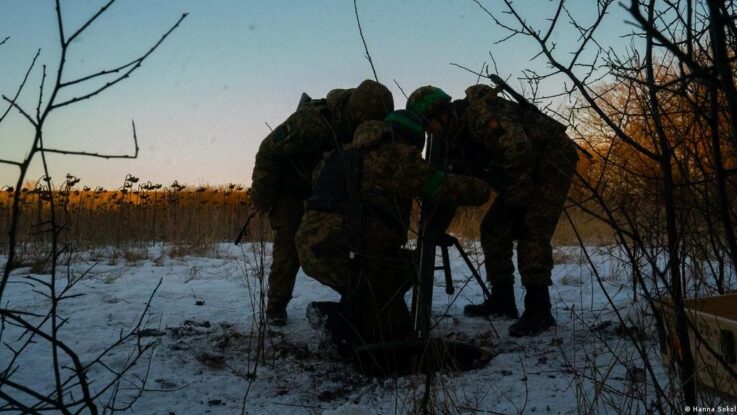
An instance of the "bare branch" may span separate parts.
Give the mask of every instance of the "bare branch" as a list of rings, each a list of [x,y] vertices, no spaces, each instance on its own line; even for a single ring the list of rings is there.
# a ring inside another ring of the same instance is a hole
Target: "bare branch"
[[[42,79],[40,83],[39,90],[39,96],[36,111],[36,119],[40,121],[41,115],[41,108],[43,101],[43,94],[46,78],[46,65],[42,65]]]
[[[40,54],[40,49],[38,49],[30,65],[25,74],[23,79],[16,92],[13,98],[9,100],[10,104],[4,113],[0,117],[0,123],[2,122],[9,112],[12,107],[13,107],[25,85],[34,66]],[[3,96],[7,101],[8,99],[4,95]]]
[[[403,89],[397,81],[398,80],[394,79],[393,80],[395,84],[399,89],[403,96],[407,99],[408,97],[404,90]]]
[[[26,414],[40,414],[40,412],[31,408],[17,400],[13,397],[0,390],[0,397],[2,398],[10,404],[12,409],[18,409],[22,411]],[[2,409],[2,411],[6,409],[5,405]]]
[[[78,378],[81,389],[85,398],[85,402],[88,407],[93,413],[97,412],[94,403],[91,399],[91,396],[84,369],[78,356],[72,349],[63,342],[46,333],[28,322],[24,319],[3,309],[0,309],[0,315],[19,324],[27,330],[51,343],[62,350],[72,361],[74,367],[75,373]]]
[[[22,115],[35,127],[38,125],[36,121],[21,107],[13,100],[2,94],[2,98],[10,104],[10,108],[14,108],[19,111],[20,114]]]
[[[61,88],[65,87],[86,81],[101,76],[117,73],[139,62],[140,62],[140,58],[138,58],[116,68],[111,69],[107,70],[103,70],[97,73],[89,75],[70,81],[60,83],[59,87]]]
[[[107,154],[68,150],[53,149],[37,147],[37,150],[48,153],[52,153],[68,155],[81,156],[109,159],[134,159],[138,157],[139,149],[136,130],[134,121],[132,121],[132,125],[134,146],[134,152],[132,155],[120,154]]]
[[[559,3],[557,9],[553,18],[552,18],[550,26],[548,30],[542,39],[543,42],[547,42],[547,41],[553,32],[559,17],[564,5],[564,0],[559,0]]]
[[[49,107],[51,110],[66,106],[92,97],[100,93],[130,76],[134,71],[141,67],[142,64],[182,22],[189,14],[184,12],[174,25],[144,54],[135,60],[135,64],[118,77],[102,86],[89,93],[58,103],[54,104]],[[62,83],[60,80],[59,84],[61,87]]]
[[[369,63],[371,67],[376,82],[379,82],[375,69],[371,56],[368,50],[367,46],[360,22],[359,15],[357,7],[357,0],[354,0],[354,10],[359,31],[360,36],[363,43],[366,55],[365,56]]]
[[[89,19],[73,34],[67,39],[65,43],[68,44],[70,43],[85,30],[86,30],[88,26],[92,23],[110,7],[116,0],[111,0],[104,5]]]
[[[60,0],[55,0],[55,7],[57,22],[57,26],[59,34],[59,38],[62,49],[62,67],[63,65],[63,58],[67,43],[65,39],[63,24],[63,21],[61,13]]]

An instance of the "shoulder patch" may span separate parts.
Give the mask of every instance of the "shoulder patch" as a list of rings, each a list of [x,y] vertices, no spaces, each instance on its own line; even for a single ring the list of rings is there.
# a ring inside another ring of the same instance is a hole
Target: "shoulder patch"
[[[488,118],[486,126],[497,137],[504,135],[505,131],[497,117],[489,115]]]
[[[495,130],[499,128],[500,127],[498,121],[493,117],[489,117],[489,119],[487,123],[487,126],[493,130]]]

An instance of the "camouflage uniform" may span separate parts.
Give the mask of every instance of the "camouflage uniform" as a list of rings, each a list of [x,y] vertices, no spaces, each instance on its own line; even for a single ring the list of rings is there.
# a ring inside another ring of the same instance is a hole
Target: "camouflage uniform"
[[[551,275],[553,265],[551,240],[565,201],[578,158],[574,143],[567,137],[561,125],[534,111],[524,113],[518,104],[498,97],[492,87],[478,85],[467,88],[466,99],[452,103],[451,132],[449,155],[452,165],[458,165],[458,172],[486,179],[499,194],[481,224],[481,242],[485,254],[487,277],[492,285],[513,283],[514,266],[512,262],[513,240],[517,241],[519,271],[525,286],[552,286]]]
[[[373,81],[364,81],[358,88],[345,90],[341,89],[332,90],[325,99],[310,101],[303,105],[284,122],[273,130],[262,142],[258,151],[252,177],[251,202],[259,212],[268,212],[271,227],[275,232],[271,268],[269,280],[267,313],[284,310],[291,297],[300,264],[295,245],[294,238],[304,212],[304,201],[310,193],[313,171],[324,153],[350,141],[355,127],[361,122],[372,119],[381,119],[394,108],[391,95],[385,87]]]
[[[346,147],[345,151],[358,150],[363,152],[358,193],[366,219],[364,242],[365,250],[361,260],[364,281],[351,281],[351,263],[348,258],[348,227],[346,215],[342,211],[326,212],[307,210],[296,237],[299,257],[306,274],[331,287],[344,296],[350,296],[351,305],[362,318],[360,322],[365,341],[389,340],[406,336],[411,330],[410,315],[403,298],[415,275],[416,270],[408,252],[400,249],[407,241],[412,200],[416,197],[439,204],[446,202],[464,205],[480,205],[489,198],[490,187],[481,180],[453,175],[446,175],[432,168],[422,159],[419,148],[402,141],[384,122],[372,121],[363,124],[357,129],[352,143]],[[330,240],[342,242],[344,246],[324,255],[316,255],[315,248]]]

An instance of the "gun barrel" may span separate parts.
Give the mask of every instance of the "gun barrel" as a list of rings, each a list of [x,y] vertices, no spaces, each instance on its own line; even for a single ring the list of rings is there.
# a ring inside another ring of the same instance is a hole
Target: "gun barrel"
[[[255,213],[251,213],[247,218],[246,222],[244,224],[241,228],[240,231],[235,240],[234,243],[236,246],[239,245],[243,238],[246,236],[248,228],[252,219],[255,215]]]
[[[522,106],[528,109],[532,109],[550,118],[550,117],[543,113],[537,106],[533,104],[529,101],[522,95],[515,90],[510,86],[502,78],[495,74],[488,75],[490,80],[500,87],[506,92],[510,95]],[[593,155],[576,142],[572,140],[577,149],[585,155],[589,160],[593,159]]]

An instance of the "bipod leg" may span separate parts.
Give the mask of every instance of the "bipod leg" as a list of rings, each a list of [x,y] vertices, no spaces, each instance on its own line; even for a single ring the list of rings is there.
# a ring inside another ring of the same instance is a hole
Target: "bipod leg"
[[[448,246],[447,244],[441,244],[440,246],[442,255],[442,259],[443,263],[442,268],[444,272],[445,278],[446,289],[445,290],[448,295],[453,295],[455,290],[454,289],[449,257]]]
[[[454,246],[461,256],[474,277],[478,283],[486,299],[491,298],[491,293],[480,275],[469,258],[467,254],[456,237],[446,235],[451,239]]]

